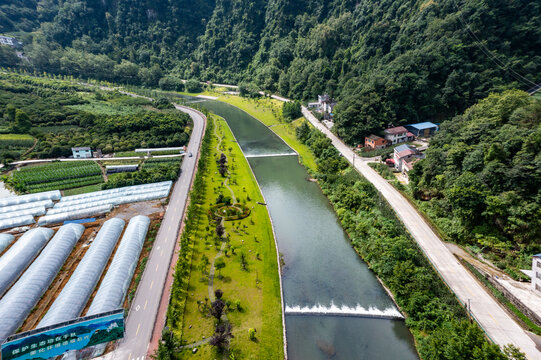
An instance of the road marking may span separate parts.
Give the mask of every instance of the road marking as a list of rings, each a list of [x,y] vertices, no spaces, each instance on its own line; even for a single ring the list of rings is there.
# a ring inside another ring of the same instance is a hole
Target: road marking
[[[128,360],[131,360],[131,352],[128,357]]]
[[[135,311],[139,311],[140,307],[140,305],[137,305],[135,309]]]
[[[152,289],[154,281],[152,281],[150,287],[150,289]]]
[[[163,249],[160,254],[160,256],[163,256]]]
[[[146,310],[147,305],[148,301],[147,299],[145,302],[144,308],[142,309]]]
[[[137,328],[135,336],[137,336],[140,328],[140,323],[139,323]]]
[[[156,267],[156,270],[155,270],[157,273],[159,266],[159,262]]]

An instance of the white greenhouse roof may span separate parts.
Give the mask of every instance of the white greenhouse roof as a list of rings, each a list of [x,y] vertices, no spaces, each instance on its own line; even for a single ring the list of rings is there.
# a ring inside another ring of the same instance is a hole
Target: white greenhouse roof
[[[52,229],[44,228],[36,228],[30,230],[23,234],[7,252],[0,257],[0,296],[2,296],[38,254],[50,239],[54,232]]]
[[[98,282],[124,227],[125,223],[122,219],[114,218],[105,222],[84,257],[81,261],[65,286],[37,327],[45,327],[74,319],[79,317],[95,287]]]
[[[61,200],[61,193],[57,190],[53,191],[44,192],[38,193],[18,196],[14,196],[0,199],[0,207],[30,203],[43,200]]]
[[[145,216],[137,216],[131,219],[111,264],[86,315],[92,315],[108,311],[117,309],[121,307],[132,279],[148,230],[150,223],[150,219]]]
[[[38,257],[0,301],[0,343],[14,333],[23,323],[28,315],[45,292],[70,254],[73,248],[84,232],[84,226],[77,224],[69,224],[62,227],[58,231]]]
[[[18,227],[35,223],[34,218],[32,215],[24,215],[13,218],[4,219],[0,220],[0,230],[8,229],[11,228]]]
[[[9,234],[0,234],[0,253],[2,253],[14,240],[14,236]]]

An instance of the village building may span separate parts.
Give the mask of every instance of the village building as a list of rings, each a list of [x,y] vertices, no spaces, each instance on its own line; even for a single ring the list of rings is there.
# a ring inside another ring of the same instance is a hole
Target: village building
[[[419,137],[429,137],[433,135],[439,130],[439,126],[436,124],[429,122],[424,122],[422,123],[406,125],[405,128],[411,132],[414,136]]]
[[[404,127],[401,126],[389,128],[384,131],[385,137],[389,145],[396,144],[404,142],[413,141],[415,136]]]
[[[88,158],[92,158],[92,151],[90,147],[74,147],[73,149],[72,147],[73,158],[76,159]]]
[[[387,145],[387,140],[378,136],[374,135],[370,135],[369,137],[365,137],[365,149],[368,150],[372,150],[385,148]]]
[[[22,44],[13,37],[5,36],[0,35],[0,45],[5,45],[13,47],[18,47]]]
[[[540,254],[534,255],[532,258],[532,265],[531,282],[532,290],[536,292],[537,294],[541,294],[541,252]]]
[[[394,148],[394,154],[393,159],[395,168],[399,171],[405,173],[411,170],[416,162],[425,157],[417,149],[405,144]]]

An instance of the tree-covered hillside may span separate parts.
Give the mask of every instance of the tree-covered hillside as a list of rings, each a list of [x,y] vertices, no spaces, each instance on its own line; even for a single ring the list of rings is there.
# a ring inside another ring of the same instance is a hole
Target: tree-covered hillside
[[[397,124],[427,120],[442,121],[460,113],[491,92],[512,88],[528,89],[541,81],[541,2],[528,0],[438,0],[338,0],[326,1],[304,0],[153,0],[64,0],[59,7],[47,7],[56,14],[51,22],[46,21],[52,17],[37,17],[42,25],[24,49],[31,62],[21,64],[29,69],[157,87],[160,78],[170,73],[179,78],[231,82],[251,81],[264,89],[297,99],[311,99],[323,91],[331,92],[341,102],[336,110],[336,132],[350,143],[360,143],[368,133],[379,131],[390,123]],[[25,0],[28,9],[45,1]]]
[[[426,159],[420,161],[410,173],[411,185],[415,196],[422,200],[421,205],[447,235],[463,244],[468,244],[491,253],[496,264],[515,276],[519,276],[518,269],[530,267],[532,254],[541,252],[541,190],[541,102],[520,91],[508,91],[498,95],[492,95],[467,110],[465,114],[443,124],[441,130],[432,140]]]

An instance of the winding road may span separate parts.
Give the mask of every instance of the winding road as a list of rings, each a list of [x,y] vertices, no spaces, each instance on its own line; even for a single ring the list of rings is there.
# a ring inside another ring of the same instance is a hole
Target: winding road
[[[354,154],[350,147],[345,144],[303,106],[302,111],[306,119],[314,126],[332,140],[333,144],[338,150],[366,179],[372,183],[385,198],[421,248],[433,266],[463,304],[470,302],[472,315],[480,325],[491,340],[502,347],[508,344],[513,344],[526,354],[528,360],[541,360],[541,353],[530,336],[536,336],[527,334],[499,304],[459,262],[438,237],[424,219],[410,203],[390,184],[368,165],[367,161]]]
[[[165,313],[169,299],[172,276],[175,265],[173,260],[179,237],[182,221],[184,217],[189,194],[193,181],[199,156],[199,152],[206,124],[206,117],[200,112],[187,107],[175,105],[177,109],[188,114],[193,119],[194,127],[186,152],[195,155],[185,157],[181,167],[181,175],[175,184],[163,219],[139,285],[134,298],[126,322],[124,339],[120,341],[114,351],[103,357],[109,359],[134,360],[144,360],[154,349],[159,338],[152,334],[161,334],[165,321]]]

